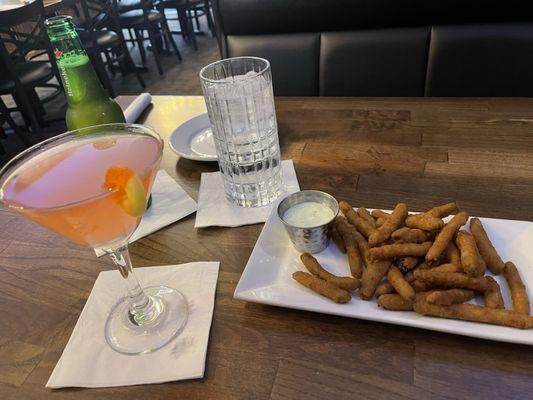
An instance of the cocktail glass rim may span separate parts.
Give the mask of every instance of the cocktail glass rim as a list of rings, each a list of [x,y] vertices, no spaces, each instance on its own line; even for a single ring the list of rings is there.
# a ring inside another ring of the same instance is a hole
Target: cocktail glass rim
[[[108,196],[112,194],[115,190],[104,190],[100,194],[52,207],[31,207],[24,205],[17,205],[4,202],[3,184],[11,175],[12,170],[25,163],[30,153],[34,155],[48,150],[68,141],[62,141],[62,139],[75,136],[77,133],[79,138],[87,138],[98,135],[100,136],[109,135],[110,131],[117,130],[127,133],[129,128],[133,128],[141,130],[139,133],[153,137],[159,141],[161,148],[158,158],[151,164],[153,165],[161,161],[163,152],[164,142],[159,134],[152,128],[145,125],[130,123],[111,123],[92,126],[68,131],[45,140],[34,145],[23,151],[15,156],[4,165],[0,170],[0,202],[9,208],[16,210],[28,210],[51,211],[73,206]],[[55,146],[47,146],[53,142]],[[88,131],[90,133],[82,133]]]

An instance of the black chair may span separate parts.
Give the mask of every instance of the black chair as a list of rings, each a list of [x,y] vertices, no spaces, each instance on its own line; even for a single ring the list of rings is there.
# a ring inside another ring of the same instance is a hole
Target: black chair
[[[29,141],[20,130],[16,123],[11,116],[8,108],[0,97],[0,139],[7,139],[7,136],[4,127],[6,125],[23,141],[24,145],[29,145]],[[5,150],[2,144],[0,142],[0,155],[5,155]]]
[[[153,8],[154,5],[152,0],[140,0],[140,9],[133,9],[119,14],[121,27],[129,30],[133,30],[135,38],[128,40],[137,42],[143,63],[146,63],[146,54],[144,46],[144,41],[149,41],[156,63],[159,74],[162,75],[163,71],[159,55],[163,51],[161,39],[163,39],[168,52],[171,46],[180,62],[182,57],[172,36],[165,15],[159,11]],[[148,37],[144,37],[144,32],[147,32]]]
[[[394,0],[376,1],[354,0],[212,0],[222,58],[246,55],[263,57],[270,60],[272,68],[274,93],[279,96],[521,96],[533,97],[533,19],[529,2],[521,0]]]
[[[192,13],[192,17],[194,18],[196,25],[196,32],[201,30],[199,18],[204,15],[206,16],[207,24],[212,36],[215,36],[215,31],[211,7],[211,0],[203,0],[203,4],[198,4],[193,7]]]
[[[178,20],[181,28],[179,31],[172,31],[172,34],[181,34],[184,40],[190,43],[195,51],[198,49],[196,35],[203,34],[200,30],[199,19],[202,13],[206,15],[208,26],[212,33],[214,32],[214,24],[212,19],[210,2],[207,0],[161,0],[157,3],[157,7],[162,13],[166,9],[175,9],[177,13],[177,18],[166,18],[170,20]],[[194,28],[194,21],[197,25],[197,29]]]
[[[33,94],[28,93],[35,90],[34,84],[41,81],[42,76],[44,81],[48,75],[45,67],[41,69],[33,69],[32,65],[24,71],[19,70],[18,75],[13,66],[8,67],[4,61],[6,54],[2,48],[2,44],[0,44],[0,95],[11,95],[17,106],[8,108],[2,100],[0,123],[8,122],[13,128],[16,124],[10,114],[16,112],[20,113],[28,129],[41,138],[41,134],[42,116],[37,116],[38,110],[34,108],[32,102]],[[32,142],[24,134],[20,138],[27,147]]]
[[[142,8],[141,0],[118,0],[117,3],[117,7],[119,15],[128,11],[139,9],[143,9]],[[129,39],[134,38],[134,34],[133,30],[130,28],[128,29],[127,30],[129,35]],[[132,46],[135,47],[136,42],[132,40]]]
[[[23,6],[9,10],[0,12],[0,95],[11,95],[16,103],[16,107],[7,110],[7,113],[20,112],[28,128],[40,139],[41,135],[41,128],[45,123],[44,119],[45,109],[36,91],[36,87],[51,87],[57,90],[54,94],[59,93],[59,85],[50,82],[54,77],[58,78],[59,74],[56,67],[51,47],[43,27],[44,11],[42,0],[36,0]],[[48,60],[31,60],[35,54],[46,55]],[[22,137],[26,144],[29,144],[29,139]]]
[[[145,83],[134,64],[127,47],[118,16],[116,0],[63,0],[63,6],[75,10],[74,22],[81,41],[103,85],[111,97],[116,97],[113,88],[105,67],[113,74],[118,70],[124,75],[130,72],[134,73],[141,87],[145,88]]]

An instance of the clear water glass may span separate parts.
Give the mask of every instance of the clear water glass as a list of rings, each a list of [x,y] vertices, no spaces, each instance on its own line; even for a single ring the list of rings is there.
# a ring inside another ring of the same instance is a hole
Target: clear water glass
[[[266,205],[277,199],[281,192],[282,178],[278,132],[274,102],[270,64],[267,60],[254,57],[238,57],[218,61],[203,68],[200,72],[202,87],[215,142],[220,170],[223,176],[225,193],[228,200],[240,206],[249,207],[258,207]]]

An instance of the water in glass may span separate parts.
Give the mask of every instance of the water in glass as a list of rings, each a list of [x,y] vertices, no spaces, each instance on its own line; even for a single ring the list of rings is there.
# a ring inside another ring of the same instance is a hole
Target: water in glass
[[[280,195],[282,179],[277,124],[274,105],[270,68],[267,60],[250,57],[241,57],[217,62],[206,67],[201,71],[202,85],[210,120],[214,134],[220,170],[223,175],[226,195],[229,200],[241,206],[250,207],[264,206],[272,202]]]

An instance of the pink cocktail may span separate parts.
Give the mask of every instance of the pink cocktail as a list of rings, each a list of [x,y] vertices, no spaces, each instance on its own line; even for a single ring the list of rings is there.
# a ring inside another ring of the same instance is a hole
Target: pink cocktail
[[[164,286],[157,286],[141,289],[132,269],[127,246],[128,239],[137,227],[145,210],[150,191],[161,160],[163,145],[161,138],[154,132],[144,126],[128,124],[113,124],[98,126],[66,133],[41,143],[23,152],[8,163],[0,172],[0,199],[5,205],[32,220],[81,245],[103,250],[111,256],[125,280],[129,295],[116,304],[107,320],[105,333],[107,341],[115,350],[129,354],[137,354],[156,350],[170,341],[183,327],[187,320],[187,303],[182,294],[175,290]]]

